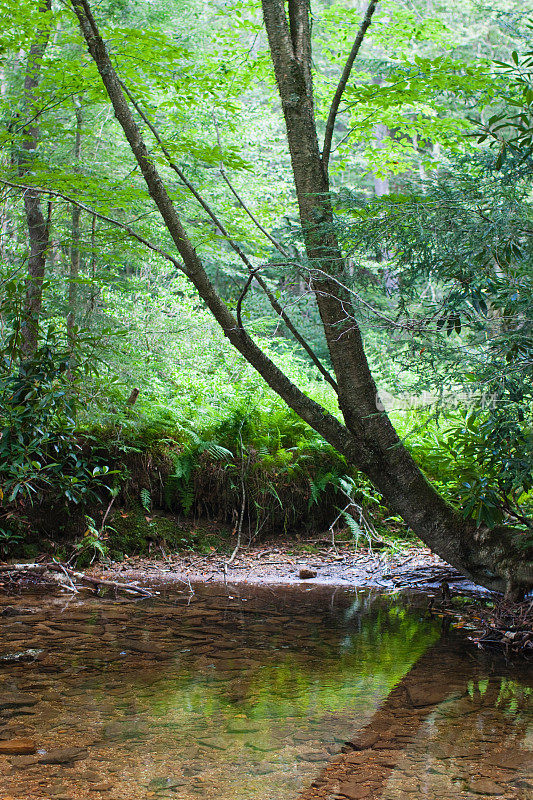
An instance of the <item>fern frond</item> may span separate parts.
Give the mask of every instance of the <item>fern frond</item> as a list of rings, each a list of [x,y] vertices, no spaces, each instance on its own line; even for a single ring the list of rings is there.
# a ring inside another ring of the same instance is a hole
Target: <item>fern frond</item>
[[[149,513],[151,511],[152,501],[151,495],[149,491],[145,488],[141,488],[140,493],[140,498],[141,504],[145,510]]]

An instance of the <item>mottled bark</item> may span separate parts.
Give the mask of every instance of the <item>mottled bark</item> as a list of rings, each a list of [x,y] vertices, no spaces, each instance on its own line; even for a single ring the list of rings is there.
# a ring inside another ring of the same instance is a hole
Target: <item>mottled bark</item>
[[[285,0],[263,0],[263,12],[284,115],[300,214],[316,297],[338,385],[339,405],[344,418],[344,424],[307,396],[265,355],[233,316],[207,277],[201,261],[187,235],[136,123],[86,0],[71,0],[83,34],[114,108],[115,115],[122,127],[153,199],[184,263],[184,270],[230,341],[283,400],[355,466],[365,473],[382,493],[385,500],[433,550],[475,581],[493,589],[502,590],[514,583],[521,587],[533,586],[533,567],[512,546],[512,532],[505,530],[496,533],[483,530],[477,531],[444,501],[427,481],[399,439],[386,414],[376,407],[377,390],[364,352],[361,333],[353,317],[350,300],[334,279],[343,269],[342,253],[332,230],[332,214],[327,176],[320,154],[314,117],[310,60],[309,0],[289,0],[287,14]]]
[[[45,272],[46,255],[49,243],[49,231],[51,216],[51,204],[48,210],[48,219],[43,214],[40,194],[37,190],[29,188],[24,191],[24,205],[28,230],[29,249],[26,292],[21,329],[22,351],[27,357],[36,352],[38,341],[39,321],[42,305],[42,291]],[[37,31],[29,52],[24,83],[23,108],[23,116],[35,120],[24,127],[21,154],[19,161],[19,174],[22,178],[30,172],[40,137],[38,122],[36,120],[36,91],[39,81],[42,61],[50,35],[50,19],[46,16]],[[38,10],[47,15],[51,9],[51,0],[40,0]]]

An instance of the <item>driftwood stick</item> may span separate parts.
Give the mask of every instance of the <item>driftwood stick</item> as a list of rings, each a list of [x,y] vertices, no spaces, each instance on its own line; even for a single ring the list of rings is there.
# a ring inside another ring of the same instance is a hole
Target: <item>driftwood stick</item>
[[[65,570],[69,575],[77,580],[97,586],[101,585],[125,591],[137,593],[147,597],[153,597],[153,593],[145,589],[134,584],[112,581],[102,578],[95,578],[91,576],[88,576],[83,573],[64,567]]]
[[[95,586],[101,585],[128,592],[129,593],[136,593],[146,597],[153,597],[154,594],[146,589],[130,583],[126,583],[88,576],[81,572],[74,570],[59,562],[54,560],[54,563],[29,563],[7,564],[0,564],[0,573],[29,571],[30,572],[45,572],[49,570],[63,573],[70,581],[76,592],[72,579]]]
[[[72,581],[72,579],[67,570],[62,564],[54,559],[54,563],[58,566],[65,576],[69,584],[69,588],[76,594],[80,593]]]

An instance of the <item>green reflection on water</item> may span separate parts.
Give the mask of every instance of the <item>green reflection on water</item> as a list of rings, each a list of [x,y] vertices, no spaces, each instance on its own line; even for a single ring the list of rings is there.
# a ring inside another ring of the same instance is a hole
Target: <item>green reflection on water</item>
[[[285,639],[291,643],[289,649],[251,650],[251,662],[247,664],[247,655],[237,648],[232,658],[225,656],[223,666],[218,665],[216,656],[199,666],[192,657],[179,662],[175,673],[162,679],[157,686],[152,687],[151,708],[154,715],[181,722],[189,714],[202,716],[207,726],[215,718],[218,729],[222,720],[228,729],[235,718],[243,717],[256,721],[304,720],[308,723],[319,720],[327,715],[373,711],[418,659],[440,636],[436,623],[423,620],[398,605],[358,618],[356,630],[340,626],[334,631],[325,631],[317,624],[304,631],[285,633]]]
[[[211,785],[208,795],[214,799],[264,800],[267,785],[269,800],[287,800],[308,784],[354,730],[366,724],[389,693],[440,634],[439,625],[397,605],[375,604],[364,608],[358,602],[309,623],[304,612],[280,626],[266,616],[235,633],[233,649],[228,648],[227,628],[223,632],[212,619],[211,643],[216,646],[207,654],[196,655],[194,645],[177,654],[173,667],[155,676],[138,676],[117,704],[120,732],[114,731],[114,742],[137,738],[144,761],[144,775],[163,785],[175,775],[198,769]],[[183,634],[209,630],[209,626],[189,625],[184,619]],[[187,788],[178,797],[189,798]]]
[[[144,800],[150,790],[159,798],[229,800],[294,800],[300,787],[308,786],[343,742],[370,722],[392,690],[440,637],[440,624],[395,601],[347,592],[309,599],[303,608],[299,597],[274,598],[271,613],[261,599],[246,604],[221,598],[200,598],[189,605],[172,601],[123,606],[118,616],[101,602],[93,614],[77,614],[76,637],[57,641],[61,657],[50,665],[58,670],[47,676],[36,663],[36,679],[62,700],[39,703],[32,708],[34,729],[45,747],[90,744],[89,757],[99,770],[109,763],[113,799]],[[410,774],[397,773],[386,800],[395,800],[419,780],[421,760],[430,760],[436,797],[459,797],[473,757],[486,769],[493,768],[482,761],[493,740],[507,742],[508,751],[524,738],[524,747],[531,747],[525,733],[528,717],[519,718],[531,697],[531,689],[517,680],[495,676],[456,656],[446,641],[420,663],[407,681],[438,680],[444,688],[459,675],[459,698],[439,705],[421,726],[412,744],[415,756]],[[156,645],[171,658],[136,653],[127,647],[127,641]],[[446,762],[455,754],[460,786],[448,785]],[[28,771],[3,780],[23,781],[28,798],[41,797],[40,789],[28,790]],[[68,611],[62,612],[56,632],[60,637],[62,624],[69,630]],[[64,771],[64,780],[76,781],[76,771]],[[18,623],[8,628],[16,638],[20,636]],[[21,687],[28,690],[30,665]],[[6,795],[23,796],[12,789],[6,784]],[[485,731],[487,741],[480,746],[480,731]],[[96,638],[105,627],[106,640]],[[47,639],[52,650],[57,640]],[[398,725],[404,710],[399,708]]]

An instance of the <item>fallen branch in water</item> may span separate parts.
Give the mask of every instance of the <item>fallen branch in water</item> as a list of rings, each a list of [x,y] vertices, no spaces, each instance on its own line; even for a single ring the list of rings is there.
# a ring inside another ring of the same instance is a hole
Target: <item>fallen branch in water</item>
[[[27,571],[31,571],[44,572],[48,567],[48,565],[40,563],[20,563],[16,564],[0,564],[0,572],[10,572]]]
[[[44,576],[46,572],[53,572],[58,573],[66,579],[68,583],[63,583],[64,588],[68,589],[77,593],[78,590],[73,582],[76,581],[97,587],[102,586],[112,588],[116,590],[134,594],[139,594],[145,597],[153,597],[155,593],[131,583],[126,583],[88,576],[81,572],[75,570],[55,560],[51,563],[34,563],[0,564],[0,572],[9,574],[29,572],[33,574],[40,574]]]
[[[104,586],[132,593],[137,593],[147,597],[153,597],[154,593],[142,587],[140,587],[135,584],[112,581],[102,578],[95,578],[74,570],[63,565],[58,565],[64,569],[68,575],[80,581],[88,583],[95,586]],[[53,568],[52,564],[49,568]]]
[[[486,649],[495,648],[499,650],[503,649],[507,655],[520,655],[531,658],[533,654],[533,601],[529,600],[519,603],[510,603],[503,599],[492,609],[487,609],[484,613],[480,614],[474,635],[469,637],[479,648]]]
[[[70,589],[75,593],[79,593],[77,588],[75,586],[67,570],[62,564],[58,562],[54,559],[54,563],[58,565],[65,576],[69,585]]]

